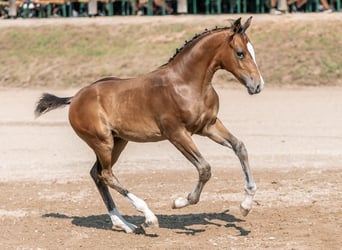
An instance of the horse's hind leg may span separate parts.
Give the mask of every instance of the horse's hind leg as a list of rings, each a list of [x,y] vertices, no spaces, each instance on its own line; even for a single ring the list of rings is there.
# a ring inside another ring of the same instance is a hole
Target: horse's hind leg
[[[101,172],[96,172],[97,178],[104,184],[102,185],[107,185],[115,190],[127,198],[134,205],[136,209],[144,214],[146,219],[145,222],[147,226],[151,226],[158,227],[158,219],[148,207],[144,201],[128,191],[125,187],[123,187],[115,176],[112,171],[112,165],[115,164],[119,156],[128,142],[119,138],[115,138],[114,140],[112,149],[109,155],[108,150],[108,144],[104,143],[102,145],[98,143],[98,150],[96,152],[101,165]],[[113,213],[115,217],[117,210],[110,210],[109,212],[112,217]],[[129,228],[133,225],[123,221]],[[108,189],[107,190],[108,196],[110,196]],[[125,229],[126,232],[131,232],[131,231]],[[134,231],[136,228],[134,225]]]
[[[153,227],[158,227],[158,220],[154,213],[150,210],[145,202],[133,194],[129,192],[128,191],[126,196],[128,199],[134,206],[138,211],[143,213],[146,219],[145,222],[146,226]],[[119,156],[127,144],[129,142],[120,138],[114,138],[114,147],[112,153],[112,166],[116,163],[119,157]]]
[[[91,170],[90,174],[94,181],[105,204],[108,211],[114,227],[117,227],[124,230],[128,233],[135,231],[137,228],[136,226],[132,224],[127,222],[120,214],[116,207],[108,188],[104,183],[99,177],[99,173],[101,173],[102,168],[100,162],[97,160]]]

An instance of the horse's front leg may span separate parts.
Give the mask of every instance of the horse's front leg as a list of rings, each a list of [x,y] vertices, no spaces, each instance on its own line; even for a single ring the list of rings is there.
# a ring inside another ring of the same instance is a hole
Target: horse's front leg
[[[210,166],[201,155],[193,141],[190,134],[184,129],[173,132],[168,138],[170,142],[195,166],[197,170],[199,175],[199,179],[197,184],[194,190],[190,193],[189,193],[187,197],[180,197],[175,200],[173,204],[173,208],[181,208],[190,205],[198,203],[202,191],[204,186],[211,176],[211,170]]]
[[[245,191],[246,195],[243,201],[240,206],[242,214],[245,216],[248,214],[252,207],[253,198],[255,194],[257,188],[252,176],[248,160],[248,156],[247,151],[243,143],[239,140],[226,129],[218,118],[215,123],[206,127],[202,132],[202,135],[206,136],[218,143],[225,146],[229,147],[231,146],[235,153],[238,157],[241,163],[242,168],[245,176]]]

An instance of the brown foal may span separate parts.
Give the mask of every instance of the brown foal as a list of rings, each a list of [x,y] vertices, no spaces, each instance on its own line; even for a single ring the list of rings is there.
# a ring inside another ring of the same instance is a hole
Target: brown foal
[[[114,226],[129,232],[137,232],[138,228],[124,219],[118,211],[108,189],[109,186],[130,200],[137,210],[143,213],[146,218],[145,225],[150,226],[158,226],[158,219],[148,207],[144,201],[128,191],[118,180],[112,172],[112,167],[117,161],[119,156],[129,141],[140,142],[154,142],[164,140],[169,140],[196,168],[199,174],[199,179],[193,191],[186,197],[180,197],[174,201],[173,208],[180,208],[197,203],[204,186],[211,176],[211,167],[198,150],[191,137],[194,134],[205,136],[222,145],[232,148],[240,160],[245,177],[246,184],[245,188],[246,196],[241,205],[242,214],[246,216],[252,207],[252,201],[256,190],[256,186],[250,171],[247,152],[244,144],[235,137],[228,131],[217,117],[219,105],[218,96],[212,85],[211,81],[215,72],[220,69],[224,69],[232,73],[247,89],[250,94],[256,94],[262,90],[264,82],[257,67],[253,48],[245,32],[251,23],[251,16],[243,25],[240,18],[232,22],[230,27],[207,30],[186,43],[167,63],[154,71],[138,77],[129,79],[122,79],[111,77],[101,79],[88,86],[81,89],[75,96],[63,98],[48,94],[44,94],[38,103],[35,112],[37,116],[56,108],[70,104],[69,117],[70,123],[77,134],[82,139],[93,149],[97,159],[90,173],[99,191],[111,217]]]

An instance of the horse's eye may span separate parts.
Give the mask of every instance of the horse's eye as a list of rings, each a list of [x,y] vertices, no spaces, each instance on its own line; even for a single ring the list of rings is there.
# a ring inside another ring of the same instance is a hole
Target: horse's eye
[[[245,56],[244,52],[240,51],[237,51],[236,54],[238,57],[238,58],[243,59]]]

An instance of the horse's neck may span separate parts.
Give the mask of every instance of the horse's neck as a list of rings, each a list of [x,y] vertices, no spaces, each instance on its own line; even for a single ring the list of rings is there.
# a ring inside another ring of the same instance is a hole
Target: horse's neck
[[[214,74],[220,67],[215,61],[215,57],[218,49],[222,43],[223,36],[222,32],[217,32],[206,36],[195,42],[185,49],[171,62],[170,66],[186,83],[198,85],[202,89],[206,87],[206,85],[210,84]]]

